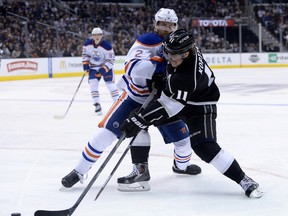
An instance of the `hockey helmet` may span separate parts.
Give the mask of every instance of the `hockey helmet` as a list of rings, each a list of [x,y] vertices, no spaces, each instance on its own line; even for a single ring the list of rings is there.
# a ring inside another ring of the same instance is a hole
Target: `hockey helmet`
[[[103,34],[103,32],[101,28],[97,27],[95,29],[94,27],[91,34],[93,35],[94,34]]]
[[[167,53],[174,55],[177,54],[182,54],[189,51],[194,45],[194,41],[192,33],[189,32],[185,29],[178,29],[177,31],[171,32],[165,40],[163,44],[164,44],[164,52]]]
[[[101,42],[103,36],[103,32],[101,28],[97,27],[95,28],[93,28],[92,33],[92,37],[95,43],[98,44]]]
[[[162,9],[159,9],[157,13],[155,15],[155,21],[158,22],[160,21],[165,22],[169,22],[177,24],[178,20],[178,18],[175,11],[172,9],[164,8],[160,8]]]
[[[159,31],[163,31],[168,32],[161,36],[164,37],[168,36],[166,35],[172,31],[175,31],[178,27],[177,21],[178,23],[178,18],[175,11],[173,9],[163,8],[162,8],[158,10],[158,11],[155,15],[154,28],[155,26],[155,32],[159,33]]]

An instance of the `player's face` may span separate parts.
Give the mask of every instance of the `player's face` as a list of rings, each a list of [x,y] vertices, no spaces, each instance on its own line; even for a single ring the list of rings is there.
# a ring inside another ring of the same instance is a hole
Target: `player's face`
[[[102,40],[103,34],[92,34],[92,37],[96,44],[100,44],[98,43]]]
[[[177,30],[177,24],[169,22],[164,22],[160,21],[158,22],[157,22],[155,26],[157,33],[160,37],[164,38],[171,32]]]
[[[175,68],[182,64],[182,63],[184,59],[184,58],[188,57],[189,53],[190,52],[186,52],[182,54],[173,54],[166,52],[164,52],[164,55],[167,61],[170,61],[168,62],[172,65],[171,66]]]

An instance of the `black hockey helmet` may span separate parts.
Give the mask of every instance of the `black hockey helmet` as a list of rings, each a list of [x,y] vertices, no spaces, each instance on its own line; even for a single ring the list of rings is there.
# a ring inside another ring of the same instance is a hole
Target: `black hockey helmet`
[[[172,54],[182,54],[188,51],[193,47],[194,43],[194,39],[192,33],[189,32],[185,29],[179,29],[175,31],[170,33],[164,41],[164,52]]]

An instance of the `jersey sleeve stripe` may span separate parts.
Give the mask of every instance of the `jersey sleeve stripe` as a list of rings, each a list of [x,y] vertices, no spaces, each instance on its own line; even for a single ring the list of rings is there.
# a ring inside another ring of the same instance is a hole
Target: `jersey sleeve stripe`
[[[125,65],[125,71],[130,77],[131,73],[131,72],[136,64],[138,64],[136,63],[140,61],[137,59],[132,59],[132,60],[128,62],[127,67]]]

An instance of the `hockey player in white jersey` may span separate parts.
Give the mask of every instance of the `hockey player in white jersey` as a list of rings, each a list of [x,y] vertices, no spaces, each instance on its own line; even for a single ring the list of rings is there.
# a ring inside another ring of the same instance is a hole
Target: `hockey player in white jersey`
[[[92,99],[93,104],[95,107],[95,112],[100,115],[102,109],[100,104],[99,91],[99,82],[102,76],[114,102],[118,100],[119,94],[118,88],[115,83],[114,68],[115,56],[114,51],[112,47],[109,42],[103,39],[103,32],[101,28],[97,27],[92,30],[92,39],[88,39],[83,45],[82,56],[83,60],[82,60],[84,72],[85,71],[89,73],[89,78],[88,80],[90,88]]]
[[[125,66],[125,74],[120,82],[120,86],[124,91],[116,103],[114,103],[107,114],[99,124],[99,128],[92,139],[87,144],[78,163],[72,171],[62,179],[62,185],[68,188],[79,182],[83,182],[83,177],[98,159],[106,148],[121,136],[120,125],[128,118],[130,114],[141,106],[150,94],[150,91],[147,80],[154,81],[166,74],[166,64],[161,57],[156,55],[162,50],[162,42],[166,35],[177,29],[178,18],[174,10],[162,8],[155,14],[155,32],[142,35],[139,37],[131,48],[127,55]],[[165,143],[174,143],[174,160],[172,169],[176,173],[194,175],[201,173],[201,167],[190,163],[190,159],[192,154],[192,150],[189,139],[188,129],[184,122],[174,118],[157,127],[161,133]],[[133,171],[129,176],[118,179],[119,186],[118,190],[129,191],[133,190],[144,191],[150,190],[150,186],[148,182],[150,179],[150,175],[148,167],[148,156],[150,148],[150,136],[148,132],[144,130],[139,132],[131,148],[132,160],[134,167]]]

